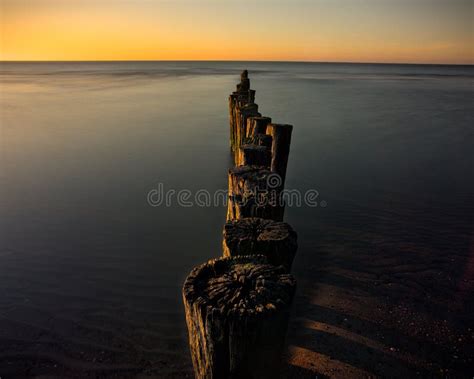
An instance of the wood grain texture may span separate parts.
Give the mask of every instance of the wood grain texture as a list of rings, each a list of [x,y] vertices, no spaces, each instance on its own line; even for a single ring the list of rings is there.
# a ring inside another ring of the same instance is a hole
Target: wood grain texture
[[[192,270],[183,285],[183,298],[189,335],[189,341],[196,379],[209,378],[261,379],[278,377],[291,304],[295,293],[296,283],[294,279],[282,266],[278,267],[269,264],[264,256],[240,256],[212,260]]]
[[[265,256],[271,264],[278,266],[283,265],[288,272],[291,270],[291,266],[297,250],[297,234],[289,224],[261,218],[244,218],[244,219],[229,221],[225,224],[223,234],[223,256],[258,255],[260,254]]]
[[[231,220],[240,219],[246,217],[257,217],[279,221],[283,221],[284,208],[280,203],[280,193],[278,189],[268,188],[268,178],[271,173],[268,169],[257,166],[237,166],[229,170],[228,176],[229,192],[227,220]]]

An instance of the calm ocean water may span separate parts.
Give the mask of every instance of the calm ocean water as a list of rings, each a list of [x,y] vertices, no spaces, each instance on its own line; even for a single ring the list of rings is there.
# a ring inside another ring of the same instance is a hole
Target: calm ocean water
[[[286,219],[299,233],[300,249],[295,262],[295,275],[311,278],[311,257],[325,249],[343,248],[349,256],[362,248],[376,260],[381,247],[396,257],[408,245],[431,251],[435,261],[439,251],[461,258],[448,274],[455,278],[453,294],[467,269],[474,210],[474,67],[458,66],[221,62],[125,62],[121,63],[2,63],[0,70],[1,89],[0,254],[0,351],[18,351],[9,357],[0,356],[0,367],[7,371],[7,362],[50,362],[77,370],[103,368],[108,364],[127,370],[150,365],[176,371],[189,369],[189,362],[183,358],[185,332],[180,297],[180,285],[192,266],[221,254],[221,234],[225,216],[224,207],[149,207],[146,194],[162,182],[165,189],[215,190],[227,188],[226,172],[230,163],[227,96],[235,87],[241,70],[247,68],[261,113],[277,122],[294,124],[286,187],[304,191],[313,187],[328,204],[326,208],[287,208]]]

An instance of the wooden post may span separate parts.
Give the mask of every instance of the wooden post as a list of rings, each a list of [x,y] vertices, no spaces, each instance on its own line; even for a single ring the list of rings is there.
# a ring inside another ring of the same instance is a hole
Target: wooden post
[[[230,135],[230,141],[231,149],[234,153],[234,161],[237,160],[239,148],[244,142],[242,141],[246,138],[247,117],[260,116],[258,112],[258,106],[255,102],[255,90],[250,90],[250,81],[248,77],[248,71],[244,70],[241,74],[241,80],[236,89],[229,97],[229,113]]]
[[[236,116],[236,124],[235,128],[236,132],[235,140],[236,140],[234,147],[235,156],[234,161],[237,162],[238,160],[239,148],[244,142],[246,135],[246,127],[248,118],[254,116],[260,116],[260,113],[258,111],[258,104],[247,104],[243,106],[238,108],[237,107]]]
[[[236,110],[238,98],[237,94],[234,93],[229,96],[229,113],[230,135],[230,145],[232,150],[234,150],[235,143],[236,137],[236,130],[235,132],[236,124]]]
[[[229,221],[224,225],[223,240],[223,256],[257,255],[261,254],[267,257],[269,263],[278,266],[283,265],[288,272],[291,270],[291,266],[297,249],[297,234],[289,224],[261,218],[244,218],[244,219]]]
[[[228,180],[229,195],[240,196],[244,197],[254,195],[258,191],[265,191],[267,187],[267,179],[271,172],[267,169],[256,166],[237,166],[229,169]]]
[[[257,91],[250,89],[248,95],[248,103],[255,103],[255,96],[256,92]]]
[[[272,136],[271,136],[267,134],[257,134],[257,135],[253,137],[247,138],[247,143],[255,144],[259,146],[265,146],[271,153],[272,140]]]
[[[267,133],[272,136],[272,156],[271,171],[276,173],[281,177],[282,189],[285,181],[288,158],[290,149],[291,137],[293,126],[285,124],[269,124],[267,128]]]
[[[266,134],[267,125],[271,123],[271,118],[267,117],[258,116],[254,117],[250,117],[247,119],[246,134],[247,137],[257,136],[259,134]]]
[[[269,169],[271,164],[271,151],[267,147],[254,144],[245,144],[240,147],[238,156],[237,165],[252,165],[261,166]]]
[[[289,311],[295,290],[295,280],[289,273],[297,248],[297,235],[288,224],[282,222],[284,209],[281,193],[285,179],[292,129],[291,125],[271,124],[271,118],[261,116],[255,103],[255,91],[250,89],[250,80],[245,69],[235,91],[229,97],[230,143],[237,166],[229,170],[229,198],[223,245],[224,257],[199,266],[188,275],[183,288],[183,298],[189,335],[189,341],[196,378],[217,379],[221,378],[238,379],[272,379],[280,376],[280,364],[289,315]]]
[[[238,91],[236,92],[243,92],[241,93],[248,92],[250,89],[250,81],[248,78],[248,72],[249,71],[245,70],[241,73],[241,81],[237,86],[236,90]]]
[[[270,188],[268,185],[270,170],[258,166],[237,166],[229,170],[228,178],[229,186],[229,196],[228,203],[227,220],[231,220],[240,219],[246,217],[259,217],[279,221],[283,220],[284,207],[281,200],[281,193],[279,188]]]
[[[264,256],[240,256],[216,259],[195,268],[186,279],[183,289],[183,298],[191,353],[196,379],[240,378],[271,379],[280,377],[280,367],[290,309],[296,286],[295,279],[281,266],[277,267],[269,264]]]

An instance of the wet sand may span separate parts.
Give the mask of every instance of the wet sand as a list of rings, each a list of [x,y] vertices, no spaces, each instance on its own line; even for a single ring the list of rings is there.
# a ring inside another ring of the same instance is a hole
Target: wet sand
[[[419,218],[400,219],[402,212],[395,216],[390,211],[380,212],[386,218],[385,223],[377,222],[378,227],[368,231],[346,229],[331,225],[321,225],[311,246],[304,242],[295,269],[300,285],[288,336],[288,377],[329,377],[333,378],[364,377],[446,377],[463,378],[472,376],[474,351],[473,336],[474,315],[472,291],[474,284],[474,260],[470,222],[464,223],[445,213],[443,219],[439,217],[424,225],[418,224]],[[383,229],[383,223],[393,226],[398,218],[405,233],[395,233]],[[434,217],[439,210],[426,210],[425,218]],[[439,233],[433,233],[436,229],[432,223],[438,223]]]

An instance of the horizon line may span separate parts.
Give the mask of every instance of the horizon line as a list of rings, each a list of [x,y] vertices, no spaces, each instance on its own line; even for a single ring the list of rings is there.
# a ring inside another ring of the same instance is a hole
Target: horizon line
[[[308,63],[331,64],[367,64],[390,65],[429,65],[436,66],[434,65],[445,66],[473,66],[474,63],[438,63],[428,62],[430,63],[422,62],[387,62],[365,61],[333,61],[299,60],[239,60],[217,59],[144,59],[138,60],[130,59],[115,59],[107,60],[109,59],[89,60],[74,60],[70,59],[66,60],[10,60],[0,60],[0,63],[81,63],[97,63],[102,62],[106,63],[121,62],[235,62],[258,63]]]

